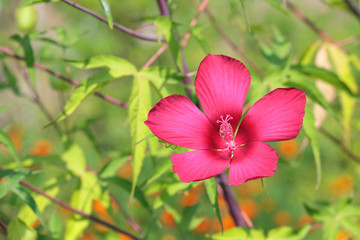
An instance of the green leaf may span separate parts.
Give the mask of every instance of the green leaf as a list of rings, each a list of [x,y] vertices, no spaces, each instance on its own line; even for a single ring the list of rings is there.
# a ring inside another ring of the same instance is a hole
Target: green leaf
[[[320,42],[318,40],[317,42],[310,44],[304,51],[301,55],[299,60],[299,64],[302,65],[310,65],[314,64],[316,56],[317,53],[321,46]]]
[[[337,75],[330,71],[323,68],[320,68],[314,65],[305,65],[307,66],[300,65],[296,65],[298,66],[293,66],[292,69],[297,71],[303,74],[312,77],[315,81],[315,79],[319,79],[330,84],[339,90],[343,90],[344,91],[348,94],[352,96],[354,96],[353,92],[343,83]]]
[[[100,178],[108,178],[113,177],[117,174],[116,173],[120,167],[121,166],[126,162],[129,157],[121,157],[123,158],[119,158],[113,159],[111,160],[102,167],[98,174]]]
[[[102,195],[100,184],[96,175],[90,172],[87,172],[80,176],[80,183],[79,185],[73,194],[71,200],[71,206],[84,212],[90,214],[92,210],[93,199],[100,199]],[[71,219],[67,220],[65,235],[64,239],[71,240],[75,240],[79,238],[83,232],[88,226],[90,224],[90,220],[86,218],[78,217],[80,216],[74,213]]]
[[[169,17],[165,16],[160,16],[155,19],[154,24],[158,31],[159,40],[161,36],[165,36],[164,37],[166,41],[169,45],[170,50],[178,68],[183,72],[182,65],[181,57],[180,48],[179,44],[175,37],[174,32],[175,34],[175,23],[170,20]]]
[[[283,3],[282,5],[279,0],[266,0],[267,3],[273,7],[281,12],[286,14],[288,13]]]
[[[35,62],[34,53],[31,44],[30,40],[29,35],[24,35],[26,36],[22,37],[18,35],[15,35],[11,36],[11,39],[16,41],[22,46],[24,53],[25,62],[27,67],[30,78],[34,87],[36,87],[36,81],[34,63]]]
[[[15,76],[8,67],[4,64],[3,65],[3,70],[8,81],[8,85],[12,90],[15,94],[19,96],[20,95],[20,91],[18,86],[17,84],[17,80]]]
[[[60,0],[23,0],[18,7],[19,8],[31,5],[33,5],[41,3],[56,2]]]
[[[270,230],[267,236],[266,240],[300,240],[304,238],[308,233],[310,230],[311,226],[309,225],[305,225],[295,230],[287,226],[277,228]]]
[[[21,161],[17,154],[14,144],[8,135],[1,129],[0,130],[0,143],[2,143],[7,149],[13,158],[17,163],[20,169],[21,167],[22,169]]]
[[[12,220],[8,226],[7,231],[8,232],[7,239],[10,240],[37,240],[37,232],[33,229],[28,226],[21,220],[17,218],[16,218]]]
[[[119,186],[130,193],[133,191],[134,191],[133,195],[144,207],[150,211],[150,206],[146,199],[146,198],[142,191],[139,187],[135,187],[135,190],[132,190],[132,186],[133,186],[131,182],[122,178],[116,177],[110,177],[112,178],[108,178],[105,180],[109,183],[112,183],[117,185]]]
[[[62,224],[63,226],[61,219],[57,213],[56,211],[51,217],[49,223],[49,230],[51,234],[51,236],[55,239],[61,239],[62,229]]]
[[[72,65],[78,68],[92,69],[95,68],[104,68],[109,69],[109,74],[114,78],[118,78],[126,76],[133,75],[137,73],[137,70],[135,66],[128,61],[124,59],[115,56],[109,55],[99,55],[89,58],[91,59],[72,61],[68,60],[67,62]]]
[[[321,165],[320,152],[318,140],[318,134],[317,136],[318,131],[315,127],[314,124],[315,120],[313,114],[308,105],[307,105],[305,109],[305,115],[303,121],[303,127],[304,131],[310,142],[314,158],[316,168],[317,176],[316,189],[318,189],[320,185],[321,179]]]
[[[351,69],[351,65],[349,55],[340,49],[336,46],[329,44],[325,45],[327,50],[328,56],[334,70],[337,74],[343,83],[349,88],[352,93],[356,94],[358,90],[357,82],[353,74]],[[350,144],[350,140],[352,120],[354,116],[354,112],[356,103],[356,99],[349,96],[349,93],[340,93],[340,100],[342,108],[344,130],[344,134],[345,144],[348,145]]]
[[[198,209],[199,204],[196,204],[192,206],[188,206],[184,208],[182,214],[181,213],[181,218],[179,226],[182,229],[186,230],[190,230],[191,223],[193,218],[195,214],[197,209]]]
[[[108,26],[109,24],[110,29],[113,29],[113,19],[111,14],[110,3],[109,5],[109,0],[100,0],[101,5],[104,10],[108,21]]]
[[[44,227],[47,229],[45,222],[36,203],[31,195],[23,188],[19,186],[15,187],[10,190],[14,193],[28,205],[36,215]]]
[[[71,115],[76,109],[86,98],[102,88],[113,80],[113,77],[107,73],[103,74],[101,74],[93,76],[81,82],[79,86],[75,89],[70,98],[66,104],[63,111],[57,118],[46,125],[43,127],[45,128],[55,123],[57,123],[63,120],[67,117]]]
[[[192,35],[197,41],[202,48],[205,54],[209,54],[211,51],[209,45],[203,36],[201,32],[203,28],[202,26],[198,25],[195,26],[191,28],[191,33]]]
[[[325,99],[324,97],[319,90],[315,85],[313,81],[310,80],[305,76],[301,74],[296,71],[289,71],[287,76],[289,80],[285,82],[285,85],[289,87],[296,87],[306,92],[306,95],[316,102],[320,104],[330,115],[335,116],[335,114],[333,110]]]
[[[165,160],[158,166],[156,168],[153,173],[149,176],[147,180],[144,184],[146,186],[151,185],[153,183],[164,174],[168,172],[172,169],[172,165],[171,161]]]
[[[70,145],[69,146],[61,156],[61,159],[65,162],[66,166],[67,169],[71,171],[74,175],[78,176],[82,176],[85,173],[86,169],[86,161],[84,153],[81,147],[74,143]]]
[[[133,196],[137,183],[143,163],[145,156],[145,152],[147,144],[146,141],[138,142],[140,141],[150,134],[150,129],[143,123],[147,120],[147,116],[151,108],[150,103],[151,103],[150,88],[149,81],[141,76],[137,76],[133,81],[133,85],[131,94],[129,102],[129,113],[131,138],[132,147],[133,179],[132,187],[131,196]]]
[[[204,181],[208,197],[215,213],[220,223],[222,231],[224,230],[223,227],[222,219],[221,218],[220,211],[218,203],[218,196],[216,180],[215,178],[211,178],[209,179]]]
[[[246,230],[244,228],[236,227],[221,233],[218,233],[211,236],[211,239],[216,240],[240,240],[244,239],[244,240],[248,239],[248,235]]]

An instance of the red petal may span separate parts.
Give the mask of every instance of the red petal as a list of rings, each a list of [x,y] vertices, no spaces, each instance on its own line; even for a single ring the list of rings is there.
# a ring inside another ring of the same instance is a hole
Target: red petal
[[[268,144],[260,142],[252,142],[236,149],[235,149],[233,158],[230,164],[229,173],[229,185],[238,185],[244,183],[249,180],[271,176],[276,172],[278,157],[276,150],[269,146]]]
[[[172,155],[171,159],[173,166],[173,170],[179,177],[182,182],[198,181],[210,178],[215,176],[222,172],[229,165],[231,157],[229,151],[202,150],[198,150],[200,151],[195,151],[176,154]]]
[[[234,118],[230,122],[232,125],[234,132],[241,118],[242,110],[251,79],[248,69],[246,68],[244,64],[237,60],[223,55],[207,55],[200,65],[197,74],[195,82],[195,90],[198,95],[202,106],[206,115],[212,124],[218,129],[219,125],[215,122],[219,120],[221,115],[225,116],[229,115]]]
[[[304,110],[306,102],[305,92],[295,88],[284,88],[282,89],[276,89],[266,95],[253,105],[243,119],[241,123],[237,137],[237,143],[247,143],[255,141],[267,142],[288,140],[296,137],[301,129],[305,111]]]
[[[221,138],[218,132],[210,123],[206,117],[187,97],[180,95],[172,95],[160,100],[149,112],[148,119],[145,123],[156,136],[172,144],[178,145],[182,147],[194,149],[221,149],[226,148],[225,143]]]

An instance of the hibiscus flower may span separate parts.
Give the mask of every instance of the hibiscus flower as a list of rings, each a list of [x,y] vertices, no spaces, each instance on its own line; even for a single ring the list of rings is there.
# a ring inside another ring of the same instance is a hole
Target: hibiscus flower
[[[276,172],[278,157],[275,149],[264,142],[289,140],[295,138],[301,129],[306,101],[305,92],[295,88],[280,88],[272,91],[263,97],[252,106],[241,121],[243,107],[251,79],[248,69],[240,61],[224,55],[207,55],[199,67],[195,81],[195,90],[201,103],[204,113],[186,97],[181,95],[171,95],[160,100],[151,110],[148,115],[148,120],[144,122],[158,138],[175,145],[195,150],[171,155],[173,170],[179,177],[182,182],[198,181],[210,178],[219,174],[229,166],[229,184],[238,185],[253,179],[268,177]]]

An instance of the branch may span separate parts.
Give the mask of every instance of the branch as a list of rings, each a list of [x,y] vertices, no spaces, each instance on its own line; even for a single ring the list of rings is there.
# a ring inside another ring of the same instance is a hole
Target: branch
[[[0,221],[0,226],[3,230],[5,237],[7,234],[7,226],[4,222]]]
[[[343,152],[349,157],[358,163],[360,163],[360,157],[354,154],[349,148],[344,145],[343,144],[340,140],[336,138],[328,132],[323,128],[320,128],[319,131],[325,136],[335,143],[342,151]]]
[[[80,215],[86,218],[113,230],[120,233],[124,234],[135,240],[139,240],[140,239],[131,234],[107,222],[92,215],[90,215],[80,210],[76,209],[65,203],[55,198],[50,196],[41,190],[37,188],[29,183],[23,180],[19,182],[24,186],[41,195],[47,198],[53,202],[66,209],[70,211]]]
[[[42,65],[40,63],[34,62],[34,67],[58,78],[65,81],[74,86],[78,86],[80,84],[79,83],[58,73],[53,71]],[[122,102],[109,96],[103,94],[98,92],[93,93],[99,97],[106,101],[118,106],[125,108],[128,108],[128,104]],[[2,52],[18,60],[25,61],[25,59],[24,58],[17,55],[12,51],[9,49],[2,46],[0,46],[0,52]]]
[[[139,39],[150,41],[158,41],[159,39],[155,36],[150,36],[139,33],[131,29],[125,27],[117,23],[113,23],[113,27],[127,34],[135,37]],[[63,0],[61,1],[73,7],[90,15],[94,17],[103,22],[108,24],[108,20],[99,15],[86,8],[79,5],[78,6],[76,2],[73,3],[72,1],[68,0]]]
[[[223,191],[226,202],[230,213],[235,222],[236,226],[245,227],[246,227],[246,225],[243,216],[242,211],[238,205],[233,191],[231,187],[228,183],[228,179],[226,174],[227,173],[223,172],[218,175],[219,183]]]
[[[321,38],[324,40],[329,42],[335,45],[341,49],[341,50],[345,51],[345,49],[329,35],[316,26],[310,19],[305,16],[303,12],[302,12],[297,8],[289,2],[287,2],[288,9],[289,8],[292,12],[295,16],[296,16],[302,21]]]
[[[360,19],[360,13],[359,9],[355,6],[354,5],[350,0],[344,0],[344,1],[349,8],[358,19],[359,21]]]
[[[247,57],[244,53],[231,39],[225,32],[219,24],[211,12],[208,8],[205,8],[205,13],[209,19],[211,23],[215,29],[232,50],[238,54],[244,61],[250,65],[252,69],[253,69],[258,73],[260,77],[264,77],[264,73],[263,72],[252,60]]]

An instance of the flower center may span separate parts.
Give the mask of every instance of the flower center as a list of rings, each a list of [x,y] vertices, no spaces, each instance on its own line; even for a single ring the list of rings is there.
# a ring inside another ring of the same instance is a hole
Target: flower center
[[[220,117],[220,120],[217,120],[217,123],[220,123],[219,133],[222,139],[227,143],[228,147],[229,150],[233,151],[236,146],[235,142],[233,141],[234,136],[233,129],[229,121],[233,119],[230,115],[226,115],[225,120],[222,114]]]

